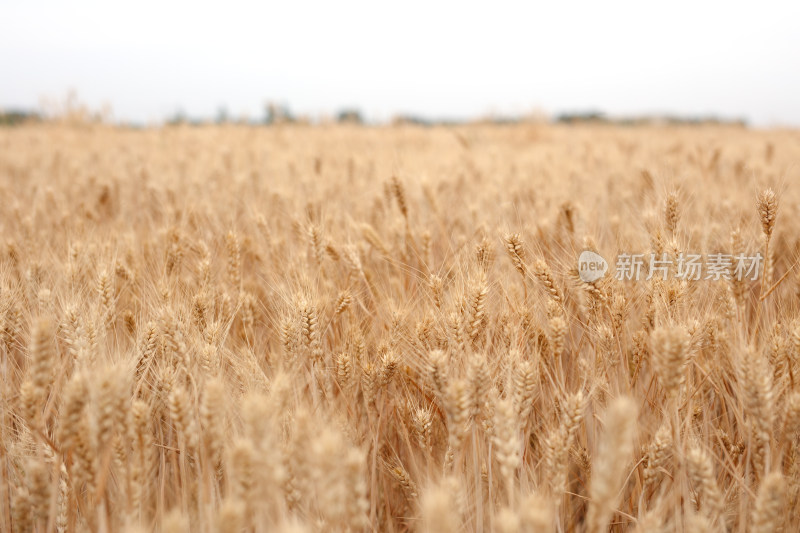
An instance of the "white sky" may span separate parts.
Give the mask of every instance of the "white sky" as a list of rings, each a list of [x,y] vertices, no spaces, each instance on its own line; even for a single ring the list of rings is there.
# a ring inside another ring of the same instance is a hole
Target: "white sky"
[[[0,0],[0,107],[38,107],[41,97],[60,98],[71,88],[93,108],[109,102],[117,119],[141,121],[160,120],[181,108],[190,116],[214,117],[222,105],[234,116],[261,117],[266,100],[284,102],[297,114],[333,113],[344,107],[358,107],[370,119],[385,119],[400,111],[434,117],[472,117],[490,112],[507,113],[576,111],[594,109],[616,114],[663,112],[744,117],[759,125],[784,124],[800,125],[800,1],[721,2],[607,2],[480,2],[291,1],[250,3],[232,0],[213,6],[197,1]]]

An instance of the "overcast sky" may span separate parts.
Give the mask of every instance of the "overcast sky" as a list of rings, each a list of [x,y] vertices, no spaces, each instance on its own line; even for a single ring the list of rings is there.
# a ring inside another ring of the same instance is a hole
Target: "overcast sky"
[[[195,0],[118,2],[83,0],[0,0],[0,107],[38,107],[42,97],[61,98],[72,88],[92,108],[110,102],[117,120],[158,121],[180,109],[192,116],[214,117],[222,106],[233,116],[261,117],[266,100],[286,103],[296,114],[332,114],[343,107],[357,107],[371,119],[385,119],[398,112],[457,119],[493,113],[557,112],[595,109],[616,115],[656,112],[744,117],[758,125],[785,124],[800,126],[800,2],[607,2],[481,2],[289,1],[252,3],[230,0],[213,7]]]

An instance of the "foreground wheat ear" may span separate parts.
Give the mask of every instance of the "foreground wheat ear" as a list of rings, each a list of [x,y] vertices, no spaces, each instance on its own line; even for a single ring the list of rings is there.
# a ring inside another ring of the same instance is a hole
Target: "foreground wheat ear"
[[[324,126],[119,128],[42,123],[0,130],[0,357],[0,532],[108,532],[495,531],[502,532],[797,531],[800,527],[800,321],[799,227],[800,137],[793,131],[755,131],[732,127],[481,125],[448,128]],[[729,275],[677,276],[687,258],[715,255]],[[589,284],[581,281],[577,259],[590,249],[608,261],[607,274]],[[625,276],[620,254],[644,258],[640,275]],[[656,275],[648,275],[650,257],[671,262]],[[761,255],[754,272],[739,261]],[[763,187],[778,175],[783,186]]]

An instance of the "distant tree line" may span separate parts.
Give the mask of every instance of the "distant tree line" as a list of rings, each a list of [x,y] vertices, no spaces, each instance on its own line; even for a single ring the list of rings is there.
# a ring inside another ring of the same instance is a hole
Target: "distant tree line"
[[[21,110],[8,110],[6,111],[0,110],[0,126],[13,126],[28,122],[38,121],[42,119],[38,113]]]
[[[608,124],[628,126],[655,124],[680,125],[719,124],[745,126],[747,122],[743,119],[728,119],[712,116],[647,115],[628,117],[610,117],[600,111],[590,110],[589,111],[562,113],[552,118],[551,122],[562,124]],[[297,123],[310,123],[311,119],[296,116],[287,105],[270,102],[265,105],[262,117],[255,120],[246,118],[232,119],[225,107],[221,107],[213,120],[189,117],[182,109],[177,111],[165,121],[167,125],[188,125],[197,126],[212,123],[220,124],[273,125]],[[530,121],[529,117],[503,116],[490,116],[475,120],[433,119],[419,115],[407,114],[398,114],[390,122],[394,125],[410,125],[427,127],[436,126],[452,126],[473,123],[501,125],[525,123]],[[39,112],[17,109],[0,110],[0,126],[12,126],[30,122],[48,120],[49,115],[43,115]],[[334,122],[342,124],[363,124],[368,123],[359,109],[350,107],[342,109],[331,118]],[[78,116],[95,121],[100,119],[81,107],[81,113],[71,111],[61,115],[68,116]]]
[[[704,116],[699,115],[693,116],[684,116],[667,114],[661,115],[644,115],[628,117],[610,117],[599,111],[588,111],[573,113],[563,113],[555,116],[555,123],[567,124],[591,123],[636,126],[640,125],[657,124],[680,125],[695,125],[708,124],[746,126],[748,122],[744,119],[727,119],[712,115]]]

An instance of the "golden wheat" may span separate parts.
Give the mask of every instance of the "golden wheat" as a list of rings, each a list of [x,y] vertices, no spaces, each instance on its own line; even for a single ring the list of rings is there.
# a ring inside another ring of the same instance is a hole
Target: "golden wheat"
[[[800,526],[800,287],[798,230],[800,133],[726,127],[497,126],[477,125],[447,128],[324,126],[119,128],[44,123],[0,130],[0,347],[3,377],[0,399],[0,530],[16,532],[512,531],[797,530]],[[761,275],[718,280],[675,276],[689,254],[738,256],[761,253]],[[664,273],[629,280],[616,276],[614,258],[623,253],[672,262]],[[582,282],[577,261],[585,249],[608,259],[609,271],[599,279]]]

